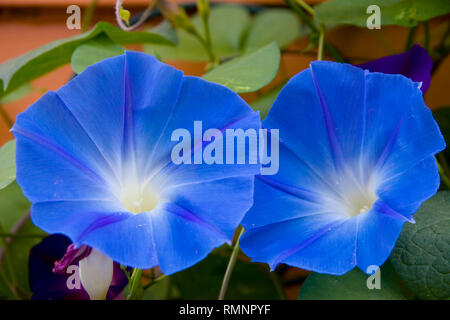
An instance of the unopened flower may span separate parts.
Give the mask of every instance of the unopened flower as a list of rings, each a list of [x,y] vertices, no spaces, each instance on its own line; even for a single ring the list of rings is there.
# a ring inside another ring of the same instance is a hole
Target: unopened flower
[[[255,202],[242,223],[246,230],[240,242],[243,251],[255,261],[268,263],[273,268],[282,263],[322,273],[343,274],[357,266],[366,272],[370,265],[381,266],[388,257],[406,221],[413,222],[413,215],[423,202],[435,194],[439,186],[439,176],[434,155],[446,146],[431,112],[425,105],[418,84],[403,76],[374,73],[349,65],[330,62],[312,62],[311,67],[292,78],[280,93],[263,124],[264,128],[279,128],[280,142],[280,170],[276,176],[258,176],[255,180]]]
[[[118,299],[123,298],[122,292],[128,282],[127,276],[118,263],[112,261],[94,249],[87,246],[83,246],[77,249],[68,238],[60,234],[55,234],[47,237],[31,249],[29,261],[29,273],[30,287],[33,293],[33,299],[40,300],[61,300]]]
[[[367,69],[372,72],[379,72],[389,74],[401,74],[420,84],[420,88],[423,93],[427,91],[430,85],[431,77],[431,71],[433,66],[433,62],[426,50],[419,45],[415,44],[411,49],[406,52],[394,55],[383,57],[382,58],[358,65],[357,66],[364,69]]]

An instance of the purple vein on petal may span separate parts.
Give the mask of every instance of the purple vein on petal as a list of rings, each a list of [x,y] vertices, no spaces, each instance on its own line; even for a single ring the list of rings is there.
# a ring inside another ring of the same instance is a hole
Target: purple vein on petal
[[[125,92],[124,96],[123,109],[123,128],[122,157],[122,161],[130,160],[134,167],[134,170],[136,165],[135,156],[135,140],[133,128],[134,127],[133,110],[131,91],[131,85],[128,72],[127,60],[125,56],[124,63],[124,90]]]
[[[111,224],[120,222],[130,217],[130,215],[125,213],[117,212],[115,213],[111,213],[108,215],[100,218],[96,220],[87,227],[79,236],[74,243],[78,244],[77,245],[82,243],[87,236],[94,231],[107,226]],[[92,214],[97,214],[97,212],[92,212]]]
[[[192,222],[209,230],[215,233],[224,239],[228,241],[229,239],[222,231],[215,226],[211,224],[200,218],[190,211],[186,209],[175,203],[166,203],[163,208],[167,210],[167,211],[187,221],[188,221]]]
[[[289,185],[275,180],[276,179],[266,177],[261,175],[255,177],[270,186],[276,189],[291,195],[295,197],[312,203],[319,204],[323,201],[323,197],[317,193],[306,189],[294,186]]]
[[[338,189],[334,186],[326,179],[305,160],[302,158],[295,152],[286,144],[281,141],[280,140],[280,145],[284,145],[282,146],[295,157],[300,162],[305,166],[326,186],[327,186],[329,191],[335,195],[339,197],[340,197],[344,196],[338,191]]]
[[[113,175],[116,180],[116,181],[120,181],[120,179],[117,175],[117,173],[113,166],[98,146],[97,144],[91,137],[88,133],[85,128],[82,124],[66,104],[61,98],[58,94],[59,93],[55,92],[55,95],[57,99],[58,99],[80,128],[85,134],[86,136],[92,143],[102,157],[105,162],[108,166]]]
[[[348,220],[339,220],[334,222],[327,225],[319,230],[312,236],[303,241],[299,244],[282,252],[268,263],[273,271],[277,265],[287,258],[306,247],[326,234],[332,230],[344,224]]]
[[[379,212],[390,216],[394,218],[398,219],[412,223],[416,223],[413,217],[408,217],[398,212],[390,207],[387,203],[380,199],[378,199],[374,204],[374,208]]]
[[[325,124],[325,126],[330,146],[330,148],[334,161],[335,166],[338,171],[344,167],[344,160],[342,148],[340,144],[332,116],[327,102],[321,88],[319,83],[314,75],[313,69],[311,66],[311,74],[312,78],[319,100]]]
[[[14,132],[37,143],[42,146],[48,150],[53,151],[53,152],[69,162],[86,174],[98,182],[103,183],[101,184],[106,184],[106,181],[94,171],[78,159],[72,155],[67,152],[62,148],[56,144],[48,140],[44,137],[40,135],[20,129],[16,124],[13,129]]]
[[[400,128],[402,123],[402,119],[400,119],[399,123],[394,131],[389,138],[382,151],[377,161],[376,160],[375,168],[374,172],[379,170],[385,163],[390,154],[398,136]]]
[[[147,179],[146,182],[147,184],[151,180],[163,174],[167,175],[171,174],[184,164],[179,165],[175,165],[170,159],[165,164],[160,167],[160,169]],[[235,120],[229,123],[220,129],[218,130],[223,134],[227,128],[228,129],[237,123],[248,119],[256,115],[252,112],[251,114]],[[211,141],[202,141],[195,144],[191,147],[191,155],[193,156],[197,152],[205,147],[214,141],[211,138]],[[221,179],[223,178],[218,178]]]

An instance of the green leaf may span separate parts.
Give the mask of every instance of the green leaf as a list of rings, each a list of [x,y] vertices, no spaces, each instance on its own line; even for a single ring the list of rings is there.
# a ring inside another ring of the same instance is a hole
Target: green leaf
[[[173,43],[158,34],[147,32],[127,32],[108,23],[104,22],[99,22],[94,28],[87,32],[73,37],[61,39],[47,44],[39,48],[4,63],[0,65],[0,96],[11,92],[26,83],[70,62],[71,57],[76,48],[101,34],[105,34],[111,40],[119,44],[146,43],[156,43],[166,45],[173,45]]]
[[[1,98],[0,99],[0,103],[6,103],[15,101],[20,99],[26,96],[32,91],[33,91],[33,87],[28,83],[26,83],[13,91],[5,95]]]
[[[379,5],[381,14],[381,25],[415,26],[420,21],[428,20],[432,18],[450,13],[450,1],[434,0],[361,0],[356,1],[350,0],[333,0],[321,4],[315,7],[316,18],[322,23],[341,24],[350,24],[362,27],[366,27],[367,18],[371,15],[366,13],[367,7],[371,5]]]
[[[152,32],[156,34],[158,34],[169,40],[174,44],[178,44],[178,37],[176,31],[168,20],[163,20],[162,22],[155,27],[152,28],[148,30],[148,32]]]
[[[15,151],[15,144],[16,146],[15,140],[11,140],[3,145],[0,149],[0,190],[4,188],[14,181],[16,177]]]
[[[268,92],[264,94],[257,99],[250,103],[250,106],[256,111],[260,111],[260,116],[262,120],[266,117],[274,102],[283,87],[284,87],[285,83],[283,82],[272,89]]]
[[[214,50],[217,57],[221,59],[231,56],[237,55],[241,53],[241,40],[250,22],[250,16],[248,12],[244,7],[235,5],[219,5],[212,8],[209,19],[210,31]],[[208,61],[208,56],[204,48],[197,38],[181,29],[177,29],[177,33],[178,43],[177,47],[164,47],[157,45],[145,45],[145,52],[156,52],[165,59],[172,60]],[[191,18],[192,23],[201,35],[205,35],[202,21],[200,16],[197,14]]]
[[[276,75],[280,64],[280,50],[275,42],[274,42],[258,50],[234,59],[218,66],[203,76],[205,80],[215,82],[223,85],[238,93],[243,93],[256,91],[270,83]]]
[[[15,181],[5,188],[0,190],[0,224],[2,228],[5,232],[9,232],[24,215],[29,211],[31,204],[23,194],[21,189]]]
[[[229,259],[229,255],[223,255],[217,251],[225,251],[220,248],[196,265],[190,268],[172,275],[170,278],[173,284],[178,288],[182,299],[217,299],[219,293],[223,278]],[[226,299],[250,299],[254,300],[261,299],[279,299],[275,286],[270,276],[267,266],[255,263],[250,263],[238,260],[232,274],[226,296]],[[229,253],[229,249],[225,252]]]
[[[368,275],[356,268],[342,276],[335,276],[326,274],[312,273],[307,277],[300,290],[298,300],[402,300],[406,299],[407,292],[401,283],[399,278],[391,264],[388,262],[381,267],[380,271],[381,289],[368,289],[367,284]]]
[[[396,270],[409,287],[416,295],[420,299],[450,299],[450,191],[441,191],[431,199],[425,202],[414,216],[416,224],[407,224],[404,228],[390,259]]]
[[[260,48],[274,41],[276,41],[279,47],[282,48],[286,47],[296,39],[302,35],[306,35],[307,29],[302,27],[296,15],[293,11],[286,9],[273,9],[261,11],[254,17],[245,42],[245,46],[248,52],[256,48]]]
[[[82,72],[85,68],[104,59],[115,56],[120,55],[124,53],[123,47],[110,40],[107,36],[101,35],[88,41],[77,48],[74,52],[71,58],[71,62],[72,66],[74,72],[78,74]]]

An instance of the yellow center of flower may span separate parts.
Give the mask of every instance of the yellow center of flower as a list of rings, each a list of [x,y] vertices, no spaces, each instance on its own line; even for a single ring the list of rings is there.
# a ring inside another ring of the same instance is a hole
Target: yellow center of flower
[[[149,187],[143,187],[138,183],[127,183],[123,188],[120,196],[120,200],[123,205],[128,211],[136,214],[153,210],[158,204],[160,200],[156,192]]]
[[[377,199],[375,192],[370,189],[368,190],[357,190],[349,195],[345,202],[346,202],[346,212],[352,217],[366,212],[370,210]]]

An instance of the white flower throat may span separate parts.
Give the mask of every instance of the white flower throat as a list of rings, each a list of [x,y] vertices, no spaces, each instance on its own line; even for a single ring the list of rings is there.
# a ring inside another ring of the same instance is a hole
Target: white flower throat
[[[139,179],[136,178],[132,179],[127,179],[122,185],[119,198],[122,204],[128,211],[136,214],[153,210],[157,206],[160,201],[159,193],[148,183],[142,183]]]

